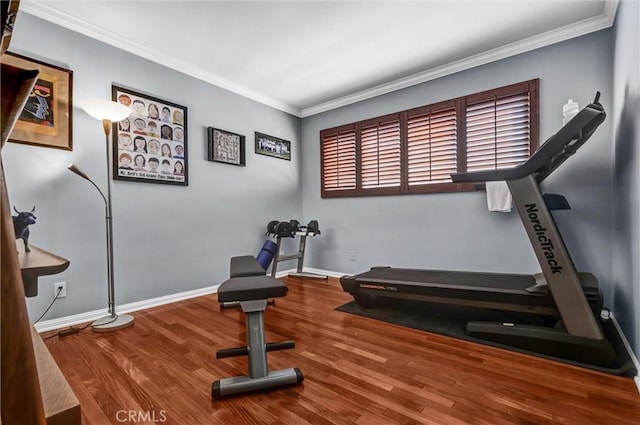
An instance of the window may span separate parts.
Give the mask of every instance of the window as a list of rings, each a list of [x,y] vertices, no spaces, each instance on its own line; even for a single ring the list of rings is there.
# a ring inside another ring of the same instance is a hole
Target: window
[[[450,174],[457,171],[457,122],[455,105],[451,104],[440,107],[431,107],[421,108],[408,113],[407,122],[407,145],[408,153],[407,172],[407,182],[410,187],[441,182],[451,182]]]
[[[473,171],[513,167],[525,161],[529,158],[531,150],[531,114],[530,110],[531,96],[529,92],[501,95],[495,95],[488,98],[484,95],[466,106],[466,125],[467,171]]]
[[[322,185],[324,191],[336,193],[342,191],[356,190],[356,138],[354,129],[348,127],[342,130],[338,129],[333,132],[324,133],[322,147]]]
[[[400,136],[400,123],[397,115],[373,121],[365,122],[360,127],[361,163],[361,180],[363,189],[380,188],[400,188],[401,181]]]
[[[527,160],[538,147],[538,80],[536,79],[401,112],[321,131],[321,197],[358,196],[385,194],[448,192],[473,190],[473,185],[452,183],[450,173],[514,167]]]

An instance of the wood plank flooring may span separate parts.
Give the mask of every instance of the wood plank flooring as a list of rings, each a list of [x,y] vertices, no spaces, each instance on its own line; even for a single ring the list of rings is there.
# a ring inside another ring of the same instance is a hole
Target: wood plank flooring
[[[300,385],[213,401],[209,393],[214,379],[246,374],[246,356],[216,360],[216,349],[245,345],[244,315],[238,310],[220,310],[214,294],[134,313],[136,321],[133,327],[110,333],[98,334],[87,329],[78,334],[47,339],[46,343],[81,403],[83,425],[122,424],[165,424],[188,425],[229,424],[347,424],[370,425],[395,424],[565,424],[569,425],[596,424],[640,425],[640,396],[632,379],[614,376],[516,353],[405,328],[335,311],[336,307],[352,299],[341,290],[338,279],[324,280],[285,278],[290,293],[265,312],[267,341],[296,340],[296,349],[268,353],[270,370],[297,367],[303,371],[306,380]]]

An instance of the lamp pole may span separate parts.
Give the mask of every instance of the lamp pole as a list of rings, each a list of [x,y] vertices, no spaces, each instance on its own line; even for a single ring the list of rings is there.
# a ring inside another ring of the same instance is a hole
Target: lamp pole
[[[99,99],[84,100],[79,103],[87,113],[97,119],[101,119],[105,136],[106,161],[107,165],[107,197],[88,176],[77,168],[74,164],[70,164],[68,169],[87,180],[98,190],[105,203],[106,240],[107,258],[108,308],[108,315],[101,318],[92,323],[92,330],[99,332],[104,332],[118,330],[133,325],[135,319],[129,315],[116,315],[115,297],[113,238],[113,223],[111,189],[111,179],[112,173],[111,164],[110,133],[112,122],[120,121],[130,115],[131,111],[127,106],[115,102]]]
[[[106,240],[108,256],[107,269],[108,283],[108,307],[111,317],[115,317],[115,295],[113,253],[113,236],[112,213],[111,179],[110,154],[110,139],[109,137],[111,125],[111,121],[107,119],[102,120],[105,136],[106,158],[107,164],[107,194],[106,213],[105,217],[106,221]]]

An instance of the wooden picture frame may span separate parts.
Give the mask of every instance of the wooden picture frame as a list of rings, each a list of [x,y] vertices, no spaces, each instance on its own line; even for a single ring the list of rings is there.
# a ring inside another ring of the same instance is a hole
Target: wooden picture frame
[[[112,85],[112,99],[128,106],[132,109],[132,115],[113,125],[113,159],[112,163],[114,180],[126,180],[139,182],[169,184],[188,186],[188,163],[187,108],[180,105],[129,89]]]
[[[24,144],[67,150],[72,150],[72,105],[73,71],[10,52],[6,52],[2,57],[2,63],[28,70],[36,70],[40,72],[31,94],[16,123],[7,141]]]
[[[211,127],[208,127],[208,161],[219,162],[239,166],[245,166],[245,136],[235,133]]]
[[[255,153],[287,160],[291,160],[291,142],[286,140],[282,139],[259,132],[255,132]]]

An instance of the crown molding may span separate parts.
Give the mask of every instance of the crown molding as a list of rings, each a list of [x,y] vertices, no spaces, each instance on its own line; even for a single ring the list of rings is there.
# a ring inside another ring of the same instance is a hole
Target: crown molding
[[[605,0],[604,8],[602,14],[591,18],[512,43],[441,66],[437,67],[368,89],[313,106],[301,109],[301,118],[307,117],[399,90],[489,63],[527,52],[613,26],[619,0]]]
[[[20,4],[19,12],[23,12],[45,20],[91,38],[105,43],[146,59],[240,95],[260,103],[299,117],[301,113],[300,109],[248,89],[219,76],[159,51],[155,51],[133,41],[122,37],[112,32],[88,23],[56,9],[45,3],[34,0],[23,0]]]
[[[147,48],[104,29],[94,26],[36,0],[22,0],[20,7],[20,11],[37,17],[157,63],[263,104],[301,118],[307,117],[362,101],[476,67],[607,28],[613,25],[620,0],[605,0],[602,14],[573,24],[519,41],[415,74],[329,101],[301,109],[248,89],[219,76],[167,55]]]

